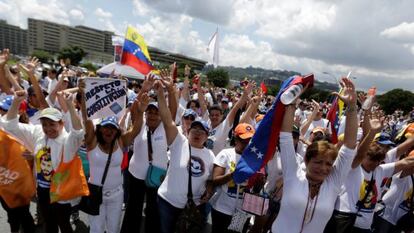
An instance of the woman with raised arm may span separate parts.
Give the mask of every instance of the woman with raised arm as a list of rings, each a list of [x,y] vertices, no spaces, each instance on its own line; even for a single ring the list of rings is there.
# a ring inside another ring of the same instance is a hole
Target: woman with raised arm
[[[58,233],[59,231],[63,233],[73,233],[70,223],[70,216],[72,207],[79,201],[73,200],[50,204],[50,189],[51,179],[53,172],[61,162],[62,150],[64,163],[72,160],[82,142],[84,136],[84,132],[79,118],[72,103],[71,95],[64,96],[71,118],[72,127],[69,133],[64,129],[63,114],[55,108],[46,108],[40,111],[39,117],[41,125],[22,124],[18,122],[17,114],[20,103],[25,99],[27,95],[25,91],[16,91],[12,105],[6,115],[5,129],[19,139],[32,151],[35,156],[35,166],[37,185],[37,195],[39,208],[45,222],[45,229],[47,233]]]
[[[208,201],[212,194],[213,188],[209,181],[212,177],[214,161],[214,154],[204,146],[208,136],[209,128],[205,122],[201,121],[194,121],[191,125],[188,131],[188,139],[183,134],[179,132],[172,118],[167,106],[161,81],[157,81],[154,86],[158,94],[158,98],[159,110],[162,122],[164,126],[168,144],[170,151],[170,158],[169,167],[165,179],[158,190],[158,205],[161,222],[161,232],[165,233],[174,232],[176,223],[179,215],[184,208],[187,202],[188,182],[190,177],[193,197],[193,200],[200,210],[204,210],[204,204]],[[190,163],[192,169],[187,169]],[[191,170],[191,178],[189,175]]]
[[[89,215],[90,229],[90,233],[99,233],[103,232],[112,233],[118,233],[120,230],[120,222],[122,214],[123,194],[121,167],[123,156],[123,148],[129,146],[137,135],[142,125],[142,120],[143,114],[148,104],[149,98],[146,92],[140,92],[137,99],[133,104],[131,108],[131,116],[133,124],[132,128],[125,132],[122,131],[119,125],[118,120],[115,116],[112,116],[102,119],[100,123],[94,127],[92,120],[87,119],[85,101],[83,88],[79,88],[82,94],[81,103],[82,116],[84,123],[86,132],[85,139],[85,144],[87,148],[90,167],[90,172],[89,183],[103,187],[102,190],[103,199],[99,211],[99,215],[95,216]],[[105,178],[102,177],[106,174]]]
[[[272,227],[272,232],[289,233],[312,232],[322,232],[333,212],[335,201],[340,191],[341,185],[346,176],[351,168],[351,164],[355,154],[357,130],[356,93],[353,83],[348,78],[343,78],[344,92],[342,95],[335,93],[347,106],[347,120],[345,134],[344,144],[338,152],[335,146],[325,141],[321,141],[315,142],[308,147],[305,156],[304,161],[306,165],[306,171],[302,170],[300,165],[296,158],[292,135],[292,129],[294,120],[295,106],[289,105],[286,108],[280,135],[280,153],[282,164],[284,186],[280,212]]]

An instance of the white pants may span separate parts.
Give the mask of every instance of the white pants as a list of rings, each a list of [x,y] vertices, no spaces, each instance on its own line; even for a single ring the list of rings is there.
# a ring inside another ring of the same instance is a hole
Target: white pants
[[[90,233],[102,233],[106,231],[106,233],[119,233],[120,229],[120,222],[122,214],[123,194],[123,190],[122,185],[110,191],[103,191],[103,199],[102,203],[100,207],[100,215],[96,216],[89,215]]]

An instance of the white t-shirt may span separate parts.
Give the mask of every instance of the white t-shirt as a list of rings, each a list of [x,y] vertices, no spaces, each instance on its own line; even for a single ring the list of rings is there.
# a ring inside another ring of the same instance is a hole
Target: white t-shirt
[[[96,185],[101,186],[101,182],[104,171],[109,155],[100,149],[99,144],[95,148],[88,152],[88,158],[90,165],[90,173],[89,182]],[[120,186],[123,182],[123,178],[121,172],[121,165],[123,158],[123,153],[119,145],[117,149],[112,153],[111,160],[109,165],[107,175],[103,187],[103,191],[112,190]]]
[[[148,157],[148,153],[147,134],[148,128],[144,122],[145,125],[142,127],[140,132],[137,136],[134,141],[134,152],[129,164],[129,171],[134,177],[138,179],[145,180],[145,179],[149,165]],[[164,127],[161,122],[159,125],[151,135],[152,149],[153,150],[152,157],[152,165],[163,169],[167,169],[168,159],[167,147],[167,142]]]
[[[189,176],[188,172],[189,150],[189,143],[186,137],[180,133],[178,133],[172,144],[169,146],[171,154],[170,157],[170,162],[165,179],[158,190],[158,195],[166,201],[177,208],[184,208],[187,201],[188,181]],[[214,154],[206,148],[200,149],[191,147],[191,152],[192,190],[194,202],[199,205],[201,196],[204,194],[206,186],[206,182],[212,178],[214,162]]]
[[[47,79],[49,79],[47,90],[48,93],[50,94],[55,88],[58,82],[56,78],[54,79],[50,79],[48,76]]]
[[[208,140],[207,138],[206,147],[209,149],[213,151],[214,155],[217,155],[220,151],[224,149],[227,141],[229,131],[231,130],[232,126],[233,125],[228,124],[228,122],[227,117],[226,119],[213,129],[210,130]],[[208,122],[210,126],[211,126],[211,122]]]
[[[307,119],[307,116],[305,111],[303,111],[299,108],[297,109],[296,109],[295,113],[295,117],[299,117],[300,121],[301,122],[302,122]]]
[[[380,198],[380,185],[383,178],[392,176],[395,167],[395,163],[390,163],[388,164],[382,164],[375,169],[373,173],[364,170],[361,165],[350,171],[344,184],[343,190],[339,196],[335,205],[335,209],[342,212],[351,213],[357,213],[357,205],[362,205],[359,211],[359,215],[357,218],[354,226],[364,229],[369,229],[371,226],[376,205]],[[364,203],[360,204],[365,196],[366,189],[370,182],[373,176],[373,185],[369,194]]]
[[[390,163],[398,161],[399,158],[397,158],[397,147],[390,149],[386,154],[384,161],[384,163]],[[389,189],[391,184],[392,178],[393,177],[384,177],[382,181],[381,180],[380,190],[382,194],[385,194]]]
[[[341,185],[346,176],[351,168],[351,165],[356,153],[356,149],[350,149],[343,146],[339,151],[338,156],[332,168],[331,172],[320,187],[319,195],[310,202],[314,203],[315,209],[312,220],[304,223],[302,231],[301,230],[302,223],[305,216],[306,207],[308,202],[309,190],[309,184],[306,176],[306,172],[302,170],[295,155],[292,134],[285,132],[280,132],[280,154],[282,163],[283,177],[284,181],[283,190],[283,197],[281,201],[281,208],[278,216],[272,226],[272,232],[299,232],[306,233],[323,232],[326,224],[330,218],[334,209],[335,201],[341,189]],[[313,212],[309,207],[308,212]]]
[[[270,194],[274,192],[278,187],[278,184],[282,184],[280,183],[283,182],[283,177],[282,164],[280,154],[277,150],[275,154],[271,160],[270,159],[266,166],[267,177],[265,185],[265,189],[266,193]]]
[[[393,176],[393,177],[391,186],[389,190],[384,196],[382,200],[385,205],[385,209],[381,217],[387,221],[395,225],[400,218],[409,211],[410,207],[410,199],[413,194],[413,187],[414,185],[412,181],[410,175],[403,178],[399,178],[399,174]]]
[[[236,204],[237,190],[237,186],[233,180],[232,180],[226,184],[217,187],[217,191],[212,198],[210,202],[213,208],[218,211],[227,215],[233,215],[235,211]],[[234,148],[229,148],[221,151],[216,157],[214,161],[214,164],[220,167],[225,168],[225,175],[235,171],[237,164],[242,155],[236,153]],[[237,206],[241,207],[243,196],[244,186],[240,185]]]

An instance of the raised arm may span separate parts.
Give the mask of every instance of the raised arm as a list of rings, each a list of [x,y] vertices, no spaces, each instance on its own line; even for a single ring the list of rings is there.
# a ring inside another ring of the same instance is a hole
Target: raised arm
[[[312,99],[312,103],[311,104],[313,108],[313,110],[311,114],[309,115],[307,119],[302,126],[300,130],[300,132],[301,136],[305,136],[306,132],[308,131],[309,127],[315,118],[320,109],[320,105],[316,101]]]
[[[169,72],[166,70],[165,70],[161,72],[161,81],[166,88],[168,93],[168,107],[170,111],[172,118],[173,119],[177,118],[176,117],[178,105],[177,99],[175,94],[176,92],[176,90],[174,82],[172,77],[170,75],[169,77]]]
[[[344,88],[342,95],[336,92],[334,94],[338,96],[347,106],[346,115],[346,122],[344,140],[344,144],[347,148],[352,149],[356,148],[357,134],[358,129],[357,108],[357,96],[354,84],[349,78],[342,78],[341,82]]]
[[[64,99],[69,112],[71,118],[72,128],[75,130],[81,130],[82,128],[82,124],[80,119],[77,113],[73,104],[73,94],[63,92],[62,95]]]
[[[257,109],[260,103],[261,99],[261,97],[260,96],[256,96],[252,98],[250,103],[246,111],[240,119],[239,123],[249,123],[253,120],[254,116],[257,112]]]
[[[49,107],[48,103],[46,102],[45,97],[41,88],[39,84],[37,79],[34,74],[35,70],[35,69],[39,64],[39,60],[35,57],[33,57],[27,64],[26,66],[19,64],[20,66],[23,70],[29,77],[29,79],[33,87],[36,97],[40,104],[40,109],[43,109]]]
[[[11,72],[8,66],[9,65],[6,65],[4,66],[5,76],[8,81],[12,86],[15,92],[16,91],[23,90],[23,89],[19,84],[17,80]]]
[[[232,125],[233,125],[235,117],[237,113],[237,111],[245,105],[251,93],[255,86],[255,84],[251,82],[245,87],[245,88],[241,97],[233,107],[226,118],[227,124],[231,126]]]
[[[17,116],[20,104],[26,97],[27,95],[26,91],[22,90],[20,91],[16,91],[14,94],[14,98],[11,106],[8,111],[6,115],[6,119],[9,120],[15,119]]]
[[[137,100],[135,100],[131,107],[131,112],[132,126],[121,138],[123,142],[124,146],[129,146],[135,138],[139,133],[143,125],[143,116],[146,109],[148,105],[150,99],[147,92],[141,91],[138,95]]]
[[[92,121],[88,119],[86,109],[85,88],[85,84],[83,79],[79,79],[78,88],[79,86],[79,93],[81,97],[80,100],[80,106],[83,124],[85,128],[85,145],[86,145],[88,149],[93,149],[95,146],[96,141],[95,132],[95,128]]]
[[[167,144],[170,145],[172,144],[177,136],[178,132],[178,130],[173,119],[172,118],[171,114],[167,106],[166,100],[164,94],[164,92],[161,81],[156,81],[154,85],[155,90],[156,89],[157,93],[159,109],[160,116],[163,123],[166,134],[167,140]]]
[[[369,148],[376,134],[380,132],[383,127],[384,121],[385,118],[383,116],[380,120],[378,117],[372,119],[371,120],[369,115],[365,115],[364,121],[368,121],[369,128],[367,133],[361,143],[358,147],[357,153],[353,161],[352,166],[353,169],[359,166],[363,160],[366,155]]]
[[[400,156],[407,152],[411,148],[414,146],[414,136],[411,136],[402,143],[401,144],[397,146],[397,152],[396,159],[399,159]]]
[[[9,56],[9,49],[3,49],[2,53],[0,55],[0,88],[4,93],[9,94],[13,94],[11,88],[10,89],[10,84],[7,80],[5,71],[7,67],[6,64],[8,60]]]
[[[191,68],[187,65],[185,65],[184,78],[183,84],[183,88],[181,92],[181,97],[188,102],[190,100],[189,93],[189,80]]]
[[[207,111],[207,105],[204,94],[201,83],[201,77],[198,75],[197,89],[198,99],[200,105],[201,111],[201,116],[203,116]]]

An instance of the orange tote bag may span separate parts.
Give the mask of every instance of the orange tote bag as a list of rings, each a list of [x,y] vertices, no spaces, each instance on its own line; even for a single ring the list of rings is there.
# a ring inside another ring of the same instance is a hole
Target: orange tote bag
[[[50,194],[50,199],[52,203],[60,201],[66,201],[83,196],[89,196],[89,191],[87,183],[86,178],[83,171],[82,162],[79,156],[75,155],[71,161],[67,162],[63,162],[63,155],[64,151],[62,148],[61,160],[51,179]]]
[[[35,184],[32,171],[26,159],[22,155],[26,148],[16,139],[4,131],[0,129],[0,196],[6,203],[9,208],[13,208],[28,205],[35,194]]]

